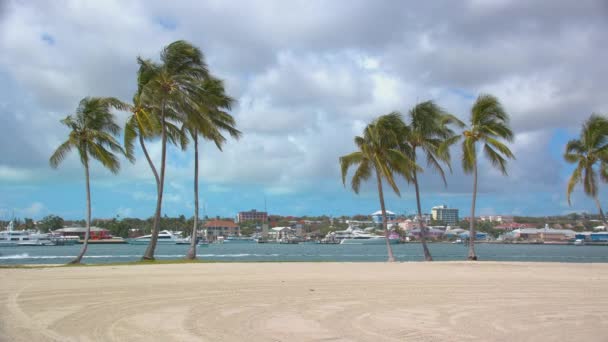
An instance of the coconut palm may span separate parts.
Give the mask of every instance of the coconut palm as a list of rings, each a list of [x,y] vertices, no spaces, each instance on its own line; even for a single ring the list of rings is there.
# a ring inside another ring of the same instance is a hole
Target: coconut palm
[[[202,52],[197,48],[185,41],[176,41],[165,47],[161,53],[161,63],[157,64],[149,60],[139,60],[140,68],[144,68],[149,77],[142,89],[140,99],[141,103],[157,114],[160,125],[161,152],[160,173],[158,178],[157,199],[150,242],[142,258],[146,260],[153,260],[157,242],[162,208],[162,202],[164,186],[167,142],[169,125],[177,125],[186,121],[186,113],[196,106],[195,99],[200,92],[201,81],[209,76]]]
[[[594,168],[599,164],[599,177],[603,182],[608,182],[608,121],[605,117],[594,114],[584,123],[579,139],[570,140],[567,144],[564,157],[567,162],[576,165],[567,185],[567,195],[568,203],[571,204],[571,194],[576,184],[582,183],[584,192],[594,200],[604,225],[608,226],[607,222],[598,197],[597,170]]]
[[[196,251],[199,210],[198,177],[199,162],[198,155],[198,139],[199,135],[206,140],[213,141],[217,148],[221,151],[226,139],[222,133],[226,132],[232,137],[237,139],[241,136],[241,132],[235,128],[236,124],[234,118],[224,110],[230,110],[234,101],[230,96],[226,95],[223,81],[216,78],[211,77],[206,79],[202,82],[200,95],[195,98],[196,105],[191,110],[187,112],[187,120],[183,126],[183,130],[189,133],[193,141],[194,147],[194,217],[193,228],[191,236],[191,245],[186,255],[186,259],[196,259]]]
[[[457,141],[458,137],[450,127],[452,123],[462,126],[462,122],[444,110],[432,101],[426,101],[415,106],[409,113],[407,129],[404,133],[402,142],[411,153],[411,159],[415,161],[418,157],[417,153],[420,149],[427,161],[428,166],[436,170],[442,178],[445,185],[447,185],[444,168],[442,167],[447,166],[451,171],[449,147]],[[432,261],[432,257],[426,243],[426,228],[422,221],[422,214],[420,198],[420,192],[417,171],[415,167],[412,171],[412,181],[415,187],[420,235],[424,254],[425,260]]]
[[[507,159],[515,159],[514,155],[503,141],[509,142],[513,142],[513,133],[509,126],[509,117],[496,97],[484,94],[479,96],[472,107],[470,121],[469,125],[462,134],[464,138],[462,145],[463,153],[462,162],[464,173],[473,174],[473,192],[470,221],[469,244],[468,260],[477,260],[474,245],[476,235],[475,226],[475,212],[478,178],[478,170],[477,143],[480,142],[485,155],[494,167],[496,167],[503,175],[507,175],[507,171],[506,167]]]
[[[395,181],[395,174],[403,175],[409,182],[411,178],[411,170],[418,167],[410,157],[399,148],[399,139],[405,125],[399,113],[395,112],[378,117],[364,129],[363,136],[356,136],[354,140],[359,150],[339,158],[341,169],[342,182],[345,186],[348,169],[352,166],[356,166],[356,170],[351,180],[351,186],[354,193],[359,193],[361,183],[375,174],[379,198],[388,253],[388,262],[395,261],[392,249],[389,240],[389,235],[382,180],[386,181],[397,195],[400,196],[400,192]]]
[[[144,87],[154,74],[153,69],[149,68],[152,63],[138,58],[138,62],[140,66],[138,73],[138,88],[133,98],[133,103],[128,105],[128,109],[132,114],[128,118],[125,125],[124,138],[124,144],[127,157],[132,161],[135,161],[134,146],[135,139],[138,139],[139,144],[154,176],[157,190],[157,196],[160,185],[160,178],[157,169],[152,160],[147,149],[145,141],[158,138],[161,132],[160,118],[155,107],[144,104],[141,98]],[[187,136],[174,124],[170,122],[166,122],[166,133],[170,142],[175,145],[178,145],[185,149],[187,142]]]
[[[114,137],[120,133],[120,127],[114,122],[114,116],[111,112],[111,108],[126,109],[126,105],[114,98],[87,97],[81,100],[75,113],[60,121],[70,129],[68,139],[59,146],[51,156],[49,161],[52,168],[57,168],[72,149],[76,149],[85,171],[87,205],[86,224],[86,230],[83,245],[79,254],[70,264],[80,263],[87,250],[90,233],[91,210],[90,187],[90,179],[89,172],[91,159],[98,160],[102,165],[113,173],[117,173],[120,167],[120,163],[115,153],[124,154],[124,150]]]

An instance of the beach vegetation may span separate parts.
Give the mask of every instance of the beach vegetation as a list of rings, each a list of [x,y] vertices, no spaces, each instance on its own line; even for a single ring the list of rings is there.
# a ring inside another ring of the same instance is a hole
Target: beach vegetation
[[[418,157],[425,157],[428,167],[438,172],[447,187],[447,182],[444,167],[447,167],[451,173],[450,152],[450,148],[457,140],[459,136],[454,132],[451,126],[456,125],[462,127],[463,123],[454,116],[445,111],[433,101],[426,101],[418,104],[410,110],[406,120],[406,123],[401,142],[404,146],[403,151],[410,154],[410,158],[416,162]],[[426,243],[426,228],[423,223],[420,196],[420,186],[417,168],[411,168],[412,173],[411,178],[415,188],[417,209],[417,215],[416,219],[418,223],[420,231],[420,239],[423,250],[425,260],[429,262],[433,260],[430,252]]]
[[[462,134],[462,166],[465,173],[473,175],[473,185],[470,221],[469,226],[469,241],[468,260],[477,260],[475,249],[476,224],[475,215],[475,210],[478,186],[478,145],[480,145],[485,157],[490,161],[491,165],[499,170],[503,175],[507,175],[507,159],[516,159],[506,143],[513,141],[514,135],[509,125],[509,117],[498,99],[492,95],[482,94],[476,100],[471,109],[469,122]]]
[[[351,180],[351,189],[358,194],[362,183],[375,175],[377,188],[382,215],[389,262],[396,261],[388,238],[389,234],[383,186],[384,180],[399,197],[400,191],[396,182],[396,176],[399,175],[412,182],[412,168],[420,169],[411,157],[411,153],[403,151],[400,141],[402,134],[406,128],[400,113],[393,112],[381,116],[366,126],[362,136],[357,136],[353,139],[358,150],[339,158],[342,181],[345,186],[349,168],[354,167],[356,168]]]
[[[91,160],[98,160],[103,167],[115,174],[119,171],[121,165],[116,154],[127,154],[116,138],[120,133],[120,127],[116,124],[112,109],[124,110],[127,106],[116,98],[86,97],[80,101],[75,113],[65,118],[60,122],[69,129],[68,139],[59,146],[50,157],[49,162],[52,168],[57,168],[73,149],[77,151],[85,173],[86,199],[86,230],[82,248],[76,258],[69,263],[76,264],[80,263],[87,249],[90,235],[91,217],[90,164]]]
[[[598,179],[603,182],[608,182],[608,119],[602,116],[593,113],[583,125],[579,138],[570,140],[566,145],[564,156],[565,162],[576,165],[568,181],[566,193],[569,205],[571,205],[571,195],[574,189],[578,184],[582,185],[584,193],[593,199],[598,210],[600,218],[606,228],[608,225],[599,198]]]

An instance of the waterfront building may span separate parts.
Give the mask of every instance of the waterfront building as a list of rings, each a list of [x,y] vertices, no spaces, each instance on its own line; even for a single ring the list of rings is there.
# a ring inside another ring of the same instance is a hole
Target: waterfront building
[[[382,212],[383,211],[379,210],[371,214],[372,220],[373,222],[377,224],[381,224],[383,223],[382,218]],[[396,215],[395,213],[388,210],[386,210],[386,214],[388,222],[396,220]]]
[[[567,241],[575,238],[576,233],[574,231],[565,229],[557,229],[545,228],[541,229],[531,228],[523,228],[519,229],[516,229],[504,235],[506,239],[518,239],[528,241],[560,242]]]
[[[268,237],[271,239],[276,240],[287,239],[294,236],[294,230],[290,227],[273,227],[268,233]]]
[[[516,223],[512,222],[514,223],[506,223],[498,225],[494,227],[495,229],[500,230],[511,231],[516,229],[537,228],[539,224],[529,223]]]
[[[259,211],[253,209],[249,211],[247,211],[239,212],[237,216],[237,222],[242,223],[240,222],[252,221],[263,222],[267,222],[268,220],[268,216],[267,212]]]
[[[212,240],[216,240],[220,236],[224,237],[229,236],[240,236],[240,226],[231,221],[227,220],[212,220],[205,223],[205,229],[207,233],[207,237]]]
[[[431,213],[432,219],[436,221],[441,221],[447,225],[456,225],[458,222],[458,209],[448,208],[447,205],[439,205],[441,206],[436,206],[432,208]]]
[[[52,232],[60,234],[63,236],[78,236],[81,240],[85,238],[86,231],[86,227],[69,227],[65,228],[60,228]],[[110,234],[109,230],[97,227],[90,227],[90,240],[112,239],[112,235]]]

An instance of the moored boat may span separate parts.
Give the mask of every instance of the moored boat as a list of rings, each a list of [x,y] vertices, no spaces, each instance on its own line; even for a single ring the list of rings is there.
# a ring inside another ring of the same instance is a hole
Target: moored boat
[[[188,240],[177,236],[167,230],[162,230],[158,235],[157,244],[183,244],[186,240],[186,244]],[[137,245],[140,244],[149,244],[152,234],[139,237],[127,240],[128,243]]]

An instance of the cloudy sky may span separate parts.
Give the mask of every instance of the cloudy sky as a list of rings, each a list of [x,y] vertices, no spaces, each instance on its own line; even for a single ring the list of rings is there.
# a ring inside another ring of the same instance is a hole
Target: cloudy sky
[[[135,91],[136,56],[157,58],[162,47],[178,39],[186,39],[202,49],[212,72],[226,82],[230,94],[239,101],[232,112],[245,136],[238,142],[231,141],[220,154],[211,144],[204,144],[201,153],[201,197],[208,215],[234,216],[239,210],[263,209],[265,198],[269,212],[286,215],[370,213],[378,209],[378,198],[371,183],[357,196],[341,184],[337,157],[355,150],[353,139],[372,118],[396,110],[406,113],[416,102],[431,99],[464,120],[478,93],[496,94],[508,111],[517,140],[511,145],[518,159],[509,164],[509,177],[503,177],[483,161],[480,166],[478,213],[544,215],[580,211],[596,212],[591,200],[576,192],[571,208],[565,201],[565,185],[571,168],[561,157],[566,140],[577,136],[581,123],[593,112],[608,113],[608,3],[604,0],[509,1],[505,0],[434,1],[429,4],[419,1],[28,1],[0,0],[0,220],[13,216],[38,218],[53,212],[67,218],[83,218],[85,209],[84,174],[74,155],[57,170],[49,169],[48,157],[68,134],[58,121],[73,111],[84,96],[115,96],[128,102]],[[153,177],[141,153],[135,165],[123,160],[121,173],[115,177],[94,163],[92,173],[93,217],[151,216],[155,206]],[[440,203],[461,209],[461,216],[468,216],[472,179],[460,171],[460,152],[454,149],[453,174],[449,176],[447,189],[431,170],[422,175],[423,210]],[[170,149],[164,212],[169,215],[193,215],[192,177],[193,152]],[[402,197],[387,196],[388,208],[398,213],[413,213],[415,204],[412,187],[402,183]],[[155,160],[160,160],[160,144],[149,144]],[[121,126],[127,114],[116,113]],[[604,185],[601,198],[608,200]]]

